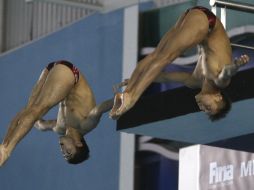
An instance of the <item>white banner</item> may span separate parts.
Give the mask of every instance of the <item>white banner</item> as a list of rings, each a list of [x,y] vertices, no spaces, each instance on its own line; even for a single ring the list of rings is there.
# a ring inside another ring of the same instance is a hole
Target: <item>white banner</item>
[[[245,190],[249,190],[253,189],[254,185],[254,154],[246,152],[214,147],[203,145],[195,145],[180,150],[179,163],[179,190]]]

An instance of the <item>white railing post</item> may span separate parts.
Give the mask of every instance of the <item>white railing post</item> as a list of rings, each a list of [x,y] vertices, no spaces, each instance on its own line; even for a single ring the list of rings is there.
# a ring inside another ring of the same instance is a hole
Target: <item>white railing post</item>
[[[139,5],[134,5],[124,9],[124,13],[123,46],[123,63],[122,80],[129,78],[131,74],[135,68],[137,63],[138,41],[138,14],[139,10],[138,9]],[[120,146],[120,171],[119,190],[134,190],[134,179],[135,145],[135,135],[125,133],[121,133]]]

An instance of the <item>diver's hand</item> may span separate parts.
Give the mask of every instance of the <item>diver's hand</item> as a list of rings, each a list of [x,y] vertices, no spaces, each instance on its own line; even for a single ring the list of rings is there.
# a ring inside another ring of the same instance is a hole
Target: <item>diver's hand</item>
[[[239,68],[245,65],[249,62],[250,59],[248,55],[244,55],[240,56],[241,57],[235,59],[232,64],[226,64],[222,70],[218,77],[219,81],[223,81],[230,80],[232,76],[236,74]]]
[[[236,58],[234,61],[234,65],[235,64],[239,67],[243,66],[247,64],[249,62],[250,58],[248,55],[244,54],[245,55],[241,55],[240,58]]]

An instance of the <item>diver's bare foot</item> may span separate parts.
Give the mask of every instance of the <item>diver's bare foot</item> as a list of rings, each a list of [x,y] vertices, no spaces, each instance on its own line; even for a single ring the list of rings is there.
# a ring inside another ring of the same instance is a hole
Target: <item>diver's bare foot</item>
[[[125,92],[125,93],[122,94],[121,99],[121,106],[116,110],[115,114],[118,118],[119,117],[125,113],[131,108],[132,108],[134,104],[131,103],[131,99],[129,94]]]
[[[3,166],[6,161],[7,160],[9,156],[8,152],[5,147],[1,144],[0,145],[0,166]]]
[[[125,92],[126,93],[117,93],[115,96],[114,105],[110,113],[110,117],[113,119],[117,119],[123,114],[129,110],[132,106],[132,104],[130,102],[130,98],[129,94]]]
[[[123,102],[123,94],[121,93],[116,93],[115,97],[114,98],[114,103],[112,108],[109,114],[110,118],[114,119],[118,119],[118,116],[116,115],[116,111],[120,108]]]

